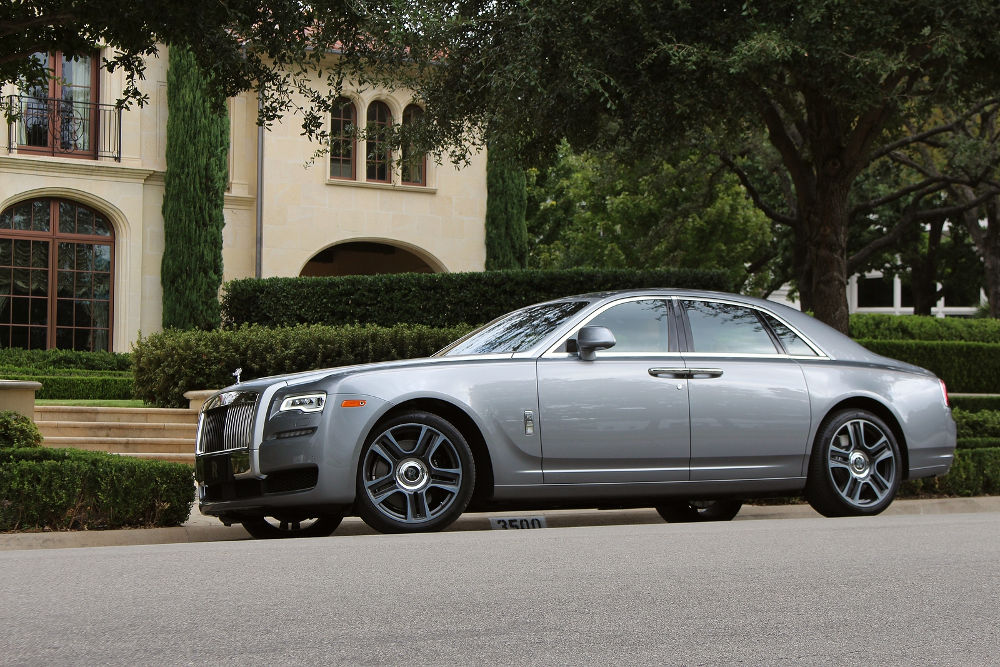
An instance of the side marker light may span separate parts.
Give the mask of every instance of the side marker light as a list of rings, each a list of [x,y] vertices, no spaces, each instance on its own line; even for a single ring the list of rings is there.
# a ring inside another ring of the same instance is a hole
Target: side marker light
[[[340,407],[344,408],[363,407],[367,404],[365,400],[343,400]]]

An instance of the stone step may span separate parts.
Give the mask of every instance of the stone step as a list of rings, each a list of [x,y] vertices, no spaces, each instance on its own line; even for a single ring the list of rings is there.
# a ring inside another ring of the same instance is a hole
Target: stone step
[[[131,408],[68,406],[49,405],[41,406],[35,405],[34,421],[75,421],[138,423],[174,423],[197,424],[198,412],[180,408]]]
[[[195,443],[194,438],[121,437],[117,438],[53,436],[43,438],[43,445],[55,448],[71,448],[125,454],[191,454],[193,459]]]
[[[56,421],[42,420],[36,422],[43,437],[74,437],[115,439],[120,438],[179,438],[188,439],[193,443],[196,436],[197,425],[185,423],[112,422],[78,421]]]

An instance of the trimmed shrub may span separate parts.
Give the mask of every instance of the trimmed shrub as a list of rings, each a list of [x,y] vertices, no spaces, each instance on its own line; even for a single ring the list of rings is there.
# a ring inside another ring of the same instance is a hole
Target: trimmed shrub
[[[1000,344],[952,341],[886,340],[858,339],[858,343],[879,354],[917,365],[930,370],[945,381],[950,392],[963,393],[1000,393]]]
[[[187,520],[194,500],[193,474],[190,466],[80,450],[40,448],[0,450],[0,530],[41,530],[108,529],[128,527],[176,526]]]
[[[960,409],[970,412],[976,412],[984,410],[1000,411],[1000,396],[992,395],[957,395],[949,393],[949,401],[953,408]]]
[[[469,331],[472,327],[462,326],[438,329],[417,325],[399,325],[389,328],[355,325],[336,327],[303,325],[295,327],[273,328],[250,326],[233,330],[191,331],[169,330],[140,339],[134,347],[135,396],[151,404],[163,407],[187,407],[184,392],[196,389],[220,388],[234,383],[232,373],[238,367],[243,368],[243,379],[370,362],[422,357],[428,356]]]
[[[732,289],[731,278],[724,271],[681,269],[638,270],[576,269],[553,271],[525,270],[423,274],[398,274],[317,278],[278,278],[234,280],[225,284],[222,307],[224,325],[231,327],[246,324],[259,324],[267,326],[288,326],[302,324],[342,325],[360,323],[390,326],[400,323],[445,327],[466,323],[481,324],[523,306],[569,295],[626,288],[675,286],[722,290]]]
[[[957,441],[957,449],[963,449],[1000,448],[1000,438],[996,437],[960,437]]]
[[[37,427],[32,420],[18,412],[9,410],[0,412],[0,448],[16,448],[37,447],[42,443],[42,437]]]
[[[119,400],[132,398],[134,391],[131,373],[116,373],[112,375],[102,371],[81,371],[73,368],[66,374],[59,369],[43,369],[38,373],[28,373],[18,374],[1,372],[5,379],[38,381],[42,384],[42,388],[36,392],[36,399],[98,399]]]
[[[939,341],[945,340],[990,343],[1000,343],[1000,320],[987,318],[975,319],[953,318],[941,318],[925,316],[878,314],[855,314],[850,317],[850,334],[852,338],[884,340],[916,340]]]
[[[900,496],[968,496],[1000,494],[1000,448],[982,448],[978,449],[958,449],[950,472],[946,476],[911,480],[903,483],[900,490]]]
[[[37,372],[41,369],[81,369],[111,371],[129,371],[132,358],[127,353],[89,352],[59,349],[43,350],[29,350],[17,348],[0,348],[0,367],[10,367],[29,368]]]
[[[1000,438],[1000,412],[987,410],[976,412],[969,412],[955,407],[952,412],[957,427],[957,434],[959,438],[980,438],[985,437]]]

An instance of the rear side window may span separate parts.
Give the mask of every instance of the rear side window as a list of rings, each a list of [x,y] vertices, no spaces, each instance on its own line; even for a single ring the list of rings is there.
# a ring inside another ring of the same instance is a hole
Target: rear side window
[[[788,327],[772,316],[765,313],[761,313],[789,355],[800,356],[817,356],[815,350],[807,344],[804,340]]]
[[[767,354],[772,355],[778,352],[769,334],[753,309],[738,305],[704,301],[684,301],[683,305],[689,322],[692,336],[691,344],[694,352],[733,354]]]

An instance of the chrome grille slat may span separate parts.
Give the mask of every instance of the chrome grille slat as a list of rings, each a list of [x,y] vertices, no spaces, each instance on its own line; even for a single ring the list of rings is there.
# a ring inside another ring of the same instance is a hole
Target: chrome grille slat
[[[229,392],[209,400],[202,416],[198,453],[202,454],[223,452],[251,448],[252,442],[254,421],[259,395],[253,392]]]

